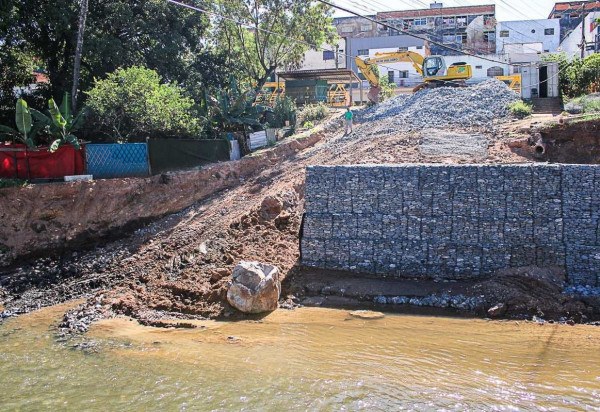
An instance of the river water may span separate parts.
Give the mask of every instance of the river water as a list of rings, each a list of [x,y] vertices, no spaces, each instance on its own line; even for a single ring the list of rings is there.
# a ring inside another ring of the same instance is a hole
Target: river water
[[[480,320],[398,315],[388,315],[383,319],[365,320],[352,317],[344,310],[303,308],[292,311],[279,310],[261,319],[235,322],[196,322],[202,327],[188,330],[159,329],[141,326],[127,319],[113,319],[97,323],[86,336],[94,342],[93,350],[74,349],[72,344],[56,342],[54,326],[67,307],[61,305],[7,321],[0,328],[0,410],[274,410],[450,410],[579,410],[600,411],[600,328],[592,326],[540,325],[523,322],[489,322]]]

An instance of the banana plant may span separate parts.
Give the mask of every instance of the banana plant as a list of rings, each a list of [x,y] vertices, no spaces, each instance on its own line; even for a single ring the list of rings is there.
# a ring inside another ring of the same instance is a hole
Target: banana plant
[[[32,109],[29,108],[27,104],[23,99],[19,98],[16,103],[15,117],[16,129],[6,126],[0,125],[0,134],[5,134],[17,138],[31,148],[35,148],[34,138],[43,127],[38,124],[34,124],[32,120]]]
[[[43,125],[54,139],[50,145],[49,152],[55,152],[62,144],[69,143],[79,150],[80,146],[77,138],[73,133],[83,125],[86,114],[85,110],[80,111],[75,117],[71,111],[71,103],[69,94],[65,92],[60,108],[56,103],[53,98],[49,99],[48,104],[48,108],[49,116],[34,109],[31,110],[33,116],[39,124]]]
[[[244,92],[240,91],[236,81],[232,78],[229,86],[227,90],[219,90],[213,97],[206,93],[204,101],[201,105],[205,118],[209,120],[211,129],[218,131],[240,131],[250,128],[262,127],[260,119],[265,112],[272,111],[271,107],[255,104],[255,92],[251,90]]]

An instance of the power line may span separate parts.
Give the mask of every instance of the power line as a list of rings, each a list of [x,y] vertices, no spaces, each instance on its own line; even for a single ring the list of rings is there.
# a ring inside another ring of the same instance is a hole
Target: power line
[[[167,2],[225,20],[230,21],[243,27],[283,37],[293,42],[307,45],[313,49],[332,52],[343,56],[353,58],[360,57],[330,49],[324,48],[299,39],[291,39],[286,35],[265,29],[255,27],[249,24],[238,21],[230,17],[227,17],[209,10],[204,9],[174,0],[166,0]],[[389,27],[394,28],[386,24],[370,18],[363,16],[352,11],[346,10],[322,0],[317,0],[335,8],[341,9],[356,16],[365,18],[375,23]],[[523,64],[517,65],[499,61],[471,54],[464,53],[471,56],[503,65],[518,67],[531,66],[528,64]],[[381,64],[376,65],[382,67],[392,70],[398,70],[389,66]],[[422,40],[429,41],[428,39],[412,34],[408,34],[409,36],[422,39]],[[447,47],[447,46],[442,45],[442,47],[460,52],[460,50]],[[562,70],[559,70],[553,78],[558,76]],[[538,83],[538,85],[551,80],[549,79]]]

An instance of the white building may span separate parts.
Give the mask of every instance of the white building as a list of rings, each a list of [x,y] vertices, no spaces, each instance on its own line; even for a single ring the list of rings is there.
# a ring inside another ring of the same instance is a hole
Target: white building
[[[571,57],[581,57],[582,30],[585,37],[586,45],[584,55],[588,56],[596,52],[600,52],[600,30],[599,25],[595,22],[600,16],[600,12],[590,12],[585,18],[584,22],[579,24],[574,30],[567,34],[560,45],[559,50],[564,52]]]
[[[529,20],[498,22],[496,29],[496,53],[501,54],[515,53],[524,54],[551,53],[556,52],[560,44],[560,19],[542,19],[540,20]]]
[[[305,53],[303,62],[299,70],[312,70],[335,69],[342,69],[346,68],[346,60],[345,56],[346,52],[346,38],[340,38],[338,42],[335,44],[328,45],[328,44],[323,45],[321,49],[317,50],[310,50]]]

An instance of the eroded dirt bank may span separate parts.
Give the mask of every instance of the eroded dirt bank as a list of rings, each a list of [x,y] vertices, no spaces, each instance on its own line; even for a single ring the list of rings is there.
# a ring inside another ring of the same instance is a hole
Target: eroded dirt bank
[[[312,294],[298,269],[298,234],[303,207],[304,170],[306,166],[318,164],[409,163],[511,163],[532,161],[531,152],[515,150],[509,145],[526,125],[507,119],[500,119],[487,125],[474,127],[448,126],[441,132],[437,129],[403,131],[391,127],[384,133],[372,134],[372,124],[367,122],[357,125],[352,135],[343,137],[337,120],[328,124],[323,135],[310,137],[305,146],[289,146],[288,156],[277,155],[282,148],[269,149],[250,159],[249,171],[242,180],[241,176],[232,176],[232,184],[177,213],[162,218],[119,240],[101,244],[91,250],[82,250],[59,256],[49,256],[19,265],[1,275],[0,299],[5,307],[5,316],[83,296],[88,298],[86,304],[66,315],[63,327],[84,331],[92,320],[117,314],[130,315],[147,324],[161,325],[165,318],[183,319],[233,315],[224,298],[231,271],[238,260],[259,260],[277,265],[287,282],[285,301],[288,305]],[[456,285],[456,292],[472,298],[487,292],[487,299],[478,310],[499,303],[514,302],[502,316],[530,315],[545,311],[536,301],[553,302],[560,298],[561,287],[548,286],[554,291],[548,294],[545,286],[540,293],[536,282],[520,281],[518,275],[509,282],[521,296],[531,296],[520,311],[516,297],[505,296],[505,284],[481,283],[479,289],[472,285]],[[546,312],[562,317],[595,319],[595,303],[583,302],[583,306],[566,297],[561,304]],[[460,136],[476,136],[475,151],[461,143]],[[188,184],[201,190],[202,185],[191,178]],[[449,144],[448,134],[457,136],[457,144]],[[385,129],[385,118],[378,123],[379,130]]]
[[[316,132],[306,136],[283,142],[274,148],[246,157],[239,161],[219,163],[196,170],[168,173],[147,178],[115,179],[54,184],[39,184],[0,190],[0,220],[11,223],[0,226],[0,267],[7,266],[16,260],[36,256],[48,256],[52,250],[58,252],[93,245],[101,239],[119,237],[144,224],[167,214],[178,212],[199,200],[204,199],[222,190],[243,184],[245,179],[260,173],[286,158],[293,157],[295,153],[313,145],[324,136],[323,132]]]

